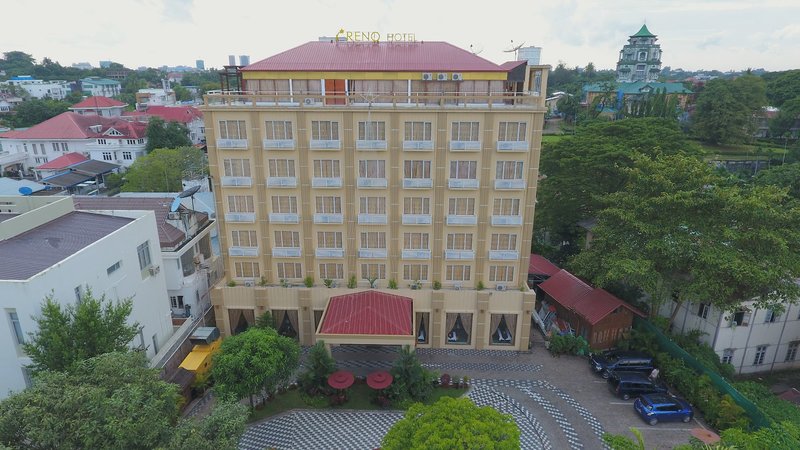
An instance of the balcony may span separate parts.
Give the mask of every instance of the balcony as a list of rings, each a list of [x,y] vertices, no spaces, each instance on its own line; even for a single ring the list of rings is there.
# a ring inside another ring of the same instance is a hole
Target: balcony
[[[497,151],[502,152],[527,152],[529,147],[528,141],[497,141]]]
[[[428,225],[432,223],[432,216],[429,214],[402,214],[402,224],[407,225]]]
[[[450,151],[460,151],[464,152],[479,151],[481,150],[481,141],[450,141],[449,145]]]
[[[252,177],[240,177],[224,176],[220,178],[221,186],[238,187],[250,187],[252,184]]]
[[[312,187],[329,188],[337,188],[342,187],[343,183],[341,177],[313,177],[312,180]]]
[[[448,181],[448,187],[451,189],[479,189],[479,179],[471,179],[449,178]]]
[[[471,215],[448,215],[446,219],[447,225],[477,225],[477,216]]]
[[[356,140],[356,150],[387,150],[387,140]]]
[[[388,185],[388,180],[385,178],[373,178],[359,177],[357,180],[357,186],[360,188],[386,188]]]
[[[383,225],[388,223],[387,214],[358,214],[358,223],[362,224]]]
[[[519,259],[519,253],[516,251],[512,251],[508,250],[504,251],[500,250],[490,250],[489,253],[489,260],[494,261],[502,261],[515,260]]]
[[[269,177],[266,182],[267,187],[276,187],[293,188],[297,186],[297,177]]]
[[[434,148],[434,141],[415,141],[411,140],[409,141],[403,141],[403,149],[407,151],[432,151]]]
[[[339,150],[341,147],[341,140],[315,140],[311,139],[309,145],[310,149],[319,150]]]
[[[300,247],[273,247],[272,250],[272,257],[284,257],[295,258],[300,257],[302,252]]]
[[[416,189],[420,189],[431,188],[433,187],[433,183],[431,178],[403,178],[403,188]]]
[[[474,260],[474,251],[470,250],[445,250],[445,260]]]
[[[315,251],[315,256],[318,258],[344,258],[344,249],[340,248],[317,248]]]
[[[522,216],[506,215],[491,215],[491,225],[496,226],[522,226]]]
[[[276,223],[295,224],[299,223],[299,214],[295,213],[269,213],[269,221],[272,223]]]
[[[358,254],[358,258],[371,259],[383,259],[387,258],[387,249],[359,249]]]
[[[402,252],[402,259],[407,260],[427,260],[431,259],[431,251],[427,249],[403,249]]]
[[[525,180],[521,179],[496,179],[495,182],[495,190],[520,190],[525,189],[526,185]]]
[[[251,223],[255,222],[255,213],[226,213],[225,218],[226,222]]]
[[[339,224],[343,223],[343,214],[339,213],[315,213],[313,217],[315,224]]]
[[[259,256],[259,247],[247,247],[233,246],[229,248],[229,256],[234,257],[255,257]]]
[[[263,150],[291,150],[295,148],[295,143],[294,139],[264,139],[262,142]]]
[[[248,145],[247,139],[216,139],[216,145],[218,149],[247,149]]]

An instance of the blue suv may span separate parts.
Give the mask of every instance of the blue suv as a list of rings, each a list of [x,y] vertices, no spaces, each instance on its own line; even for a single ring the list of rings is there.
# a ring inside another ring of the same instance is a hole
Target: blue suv
[[[646,394],[641,396],[634,401],[634,408],[641,418],[650,425],[655,425],[660,421],[675,421],[679,420],[685,423],[691,422],[693,415],[693,410],[689,404],[684,400],[677,397],[665,394]]]

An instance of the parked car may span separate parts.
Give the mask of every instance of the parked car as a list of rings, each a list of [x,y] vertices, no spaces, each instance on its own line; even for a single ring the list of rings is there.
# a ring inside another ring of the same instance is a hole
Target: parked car
[[[643,353],[631,351],[618,351],[607,351],[595,354],[590,354],[590,365],[595,372],[600,374],[604,378],[608,378],[611,371],[617,370],[622,371],[632,371],[650,373],[653,369],[653,358]]]
[[[625,400],[636,397],[643,394],[665,393],[669,390],[664,383],[650,378],[646,375],[640,372],[622,371],[612,371],[608,381],[609,389],[616,395]]]
[[[645,394],[641,396],[634,401],[634,408],[641,418],[650,425],[655,425],[660,421],[675,421],[679,420],[685,423],[691,422],[693,415],[693,409],[685,400],[671,395],[660,393],[662,394]]]

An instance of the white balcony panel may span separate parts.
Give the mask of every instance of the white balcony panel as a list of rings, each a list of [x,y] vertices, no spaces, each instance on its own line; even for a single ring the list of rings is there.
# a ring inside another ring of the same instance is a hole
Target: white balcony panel
[[[224,176],[220,178],[221,186],[231,186],[236,187],[234,186],[248,187],[252,185],[252,177],[240,177]]]
[[[434,141],[414,141],[410,140],[408,141],[403,141],[403,149],[411,151],[432,151],[434,148]]]
[[[451,151],[481,151],[481,141],[451,141],[449,146]]]
[[[448,215],[446,221],[448,225],[477,225],[477,216],[471,215]]]
[[[403,178],[403,188],[432,188],[433,184],[432,179],[428,178]]]
[[[449,178],[448,181],[448,187],[452,189],[479,189],[479,179],[463,179]]]
[[[385,178],[371,178],[359,177],[357,181],[358,188],[386,188],[388,185],[388,180]]]
[[[372,259],[383,259],[387,258],[387,249],[359,249],[358,254],[359,258]]]
[[[248,145],[247,139],[217,139],[216,144],[217,148],[222,149],[247,149]]]
[[[233,246],[229,248],[229,256],[234,257],[255,257],[259,256],[259,247],[245,247]]]
[[[432,216],[429,214],[402,214],[402,224],[409,225],[428,225],[432,223]]]
[[[225,221],[229,222],[252,223],[255,222],[255,213],[225,213]]]
[[[326,150],[337,150],[341,148],[341,140],[311,140],[309,145],[311,149]]]
[[[495,189],[500,190],[516,190],[525,189],[526,185],[525,180],[519,179],[496,179],[495,182]]]
[[[292,139],[264,139],[262,143],[263,149],[268,150],[290,150],[295,148],[295,141]]]
[[[272,223],[283,223],[294,224],[299,223],[299,215],[295,213],[269,213],[269,221]]]
[[[474,260],[474,251],[468,250],[445,250],[445,260]]]
[[[297,177],[269,177],[266,182],[268,187],[280,187],[293,188],[297,186]]]
[[[358,214],[358,224],[369,224],[382,225],[388,223],[387,214]]]
[[[335,188],[342,187],[342,178],[320,178],[314,177],[316,178],[312,178],[312,187]]]
[[[497,141],[497,150],[503,152],[524,152],[528,151],[529,147],[528,141]]]
[[[431,257],[431,251],[422,249],[403,249],[402,252],[402,259],[417,260],[429,260]]]
[[[492,215],[491,222],[492,226],[522,226],[522,216],[512,216]]]
[[[383,140],[356,140],[356,149],[361,150],[387,150],[387,141]]]
[[[319,224],[339,224],[343,223],[343,214],[329,213],[315,213],[314,216],[314,223]]]
[[[317,248],[315,251],[315,256],[318,258],[344,258],[344,249],[334,248]]]
[[[272,257],[289,257],[293,258],[300,257],[302,252],[300,247],[277,247],[272,249]]]
[[[519,259],[519,253],[516,251],[507,251],[493,250],[489,252],[489,259],[494,261],[505,260],[515,260]]]

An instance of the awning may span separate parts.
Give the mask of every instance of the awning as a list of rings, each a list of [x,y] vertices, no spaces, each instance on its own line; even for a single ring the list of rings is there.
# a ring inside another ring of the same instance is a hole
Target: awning
[[[375,290],[369,290],[350,294],[331,297],[325,310],[317,334],[317,339],[322,339],[331,344],[414,345],[413,318],[413,299]]]

